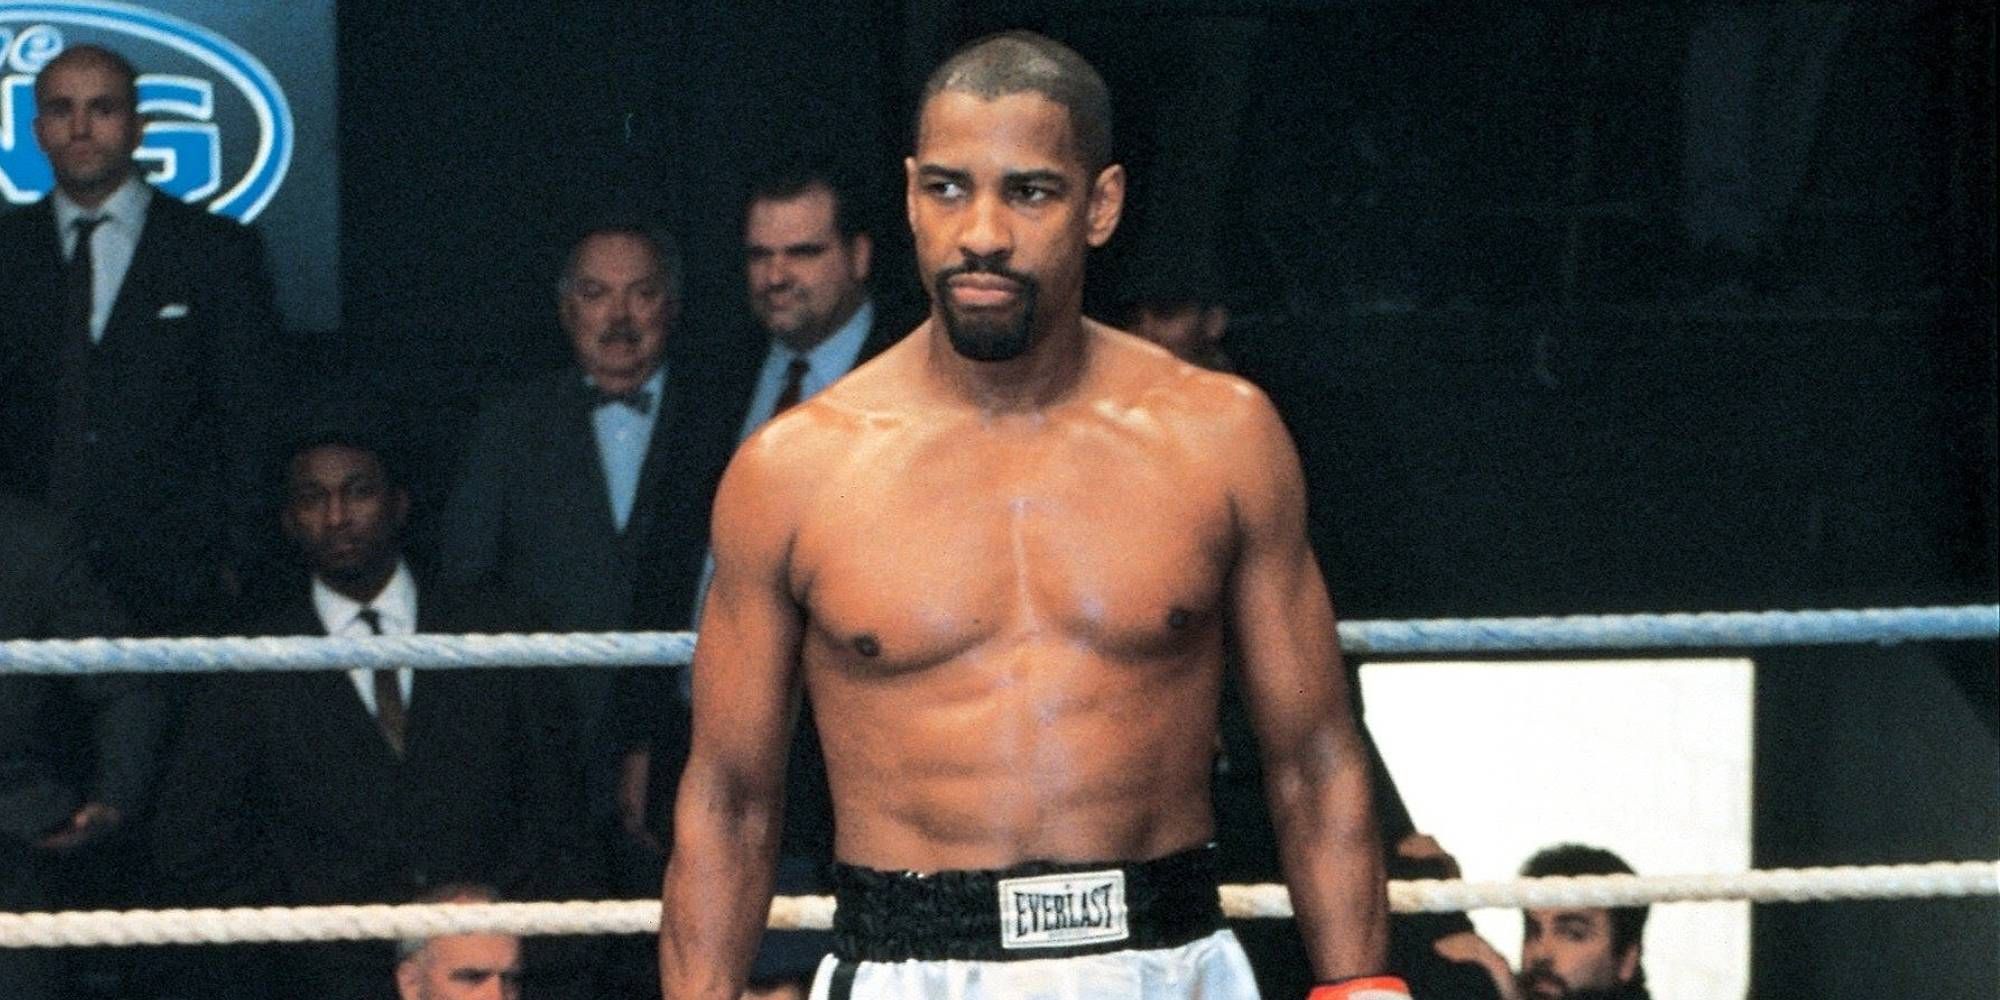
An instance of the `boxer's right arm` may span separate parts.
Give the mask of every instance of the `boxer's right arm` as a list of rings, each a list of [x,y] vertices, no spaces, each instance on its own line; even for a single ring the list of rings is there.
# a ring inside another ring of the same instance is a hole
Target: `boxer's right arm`
[[[788,490],[773,472],[782,467],[752,441],[726,473],[716,501],[713,536],[716,570],[703,617],[694,663],[692,748],[676,803],[674,843],[664,887],[660,955],[662,990],[667,1000],[738,1000],[769,909],[783,805],[784,770],[798,699],[798,659],[804,620],[786,582],[792,528]]]

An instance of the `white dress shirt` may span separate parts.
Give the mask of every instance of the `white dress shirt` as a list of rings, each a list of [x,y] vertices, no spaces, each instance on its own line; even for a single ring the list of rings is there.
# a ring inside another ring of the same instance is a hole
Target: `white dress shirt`
[[[592,413],[593,428],[616,528],[622,532],[629,520],[648,447],[661,408],[666,372],[664,363],[640,385],[640,390],[651,393],[652,406],[643,414],[629,406],[608,402],[596,406]]]
[[[382,635],[408,635],[416,632],[417,596],[414,579],[401,561],[380,593],[365,606],[337,592],[315,577],[312,584],[312,602],[319,618],[329,636],[350,637],[374,635],[373,629],[358,616],[362,610],[371,608],[378,614]],[[371,716],[378,715],[372,669],[353,669],[348,672],[362,703]],[[396,670],[399,690],[406,708],[412,703],[414,672],[410,667]]]
[[[92,277],[93,298],[90,325],[93,342],[101,342],[112,309],[134,256],[145,222],[153,189],[135,175],[129,177],[98,209],[88,210],[80,207],[58,188],[53,195],[54,216],[65,261],[74,257],[77,234],[73,224],[80,218],[103,218],[92,234],[93,268]]]

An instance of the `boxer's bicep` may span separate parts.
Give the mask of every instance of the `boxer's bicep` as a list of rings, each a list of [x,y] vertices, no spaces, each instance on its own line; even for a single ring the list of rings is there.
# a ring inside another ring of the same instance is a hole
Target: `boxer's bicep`
[[[780,790],[795,708],[802,615],[787,589],[787,558],[792,532],[785,479],[774,474],[766,453],[747,448],[730,467],[719,490],[713,520],[712,545],[716,566],[700,627],[693,667],[693,763],[718,768],[751,794],[774,795]]]
[[[783,586],[786,542],[784,482],[757,455],[740,453],[725,476],[717,497],[711,542],[716,564],[694,656],[692,745],[675,808],[675,838],[663,891],[663,917],[659,952],[663,994],[670,997],[739,996],[772,890],[800,625],[797,612]]]
[[[1330,598],[1305,536],[1305,488],[1297,456],[1274,412],[1265,403],[1246,418],[1236,438],[1246,444],[1231,461],[1237,549],[1231,581],[1238,668],[1264,762],[1266,790],[1288,885],[1313,968],[1322,980],[1380,972],[1386,959],[1385,912],[1379,843],[1372,816],[1366,756],[1351,709]]]
[[[1307,541],[1305,523],[1305,482],[1295,450],[1275,412],[1259,396],[1243,417],[1237,440],[1249,446],[1231,451],[1229,477],[1237,538],[1230,593],[1238,666],[1264,758],[1280,777],[1288,770],[1328,767],[1347,741],[1350,717],[1331,600]]]

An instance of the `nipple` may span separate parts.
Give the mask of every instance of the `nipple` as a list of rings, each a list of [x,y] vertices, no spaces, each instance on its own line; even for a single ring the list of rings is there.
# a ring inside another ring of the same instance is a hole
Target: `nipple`
[[[852,645],[855,651],[864,657],[873,658],[880,655],[881,649],[878,640],[872,635],[864,634],[853,638]]]

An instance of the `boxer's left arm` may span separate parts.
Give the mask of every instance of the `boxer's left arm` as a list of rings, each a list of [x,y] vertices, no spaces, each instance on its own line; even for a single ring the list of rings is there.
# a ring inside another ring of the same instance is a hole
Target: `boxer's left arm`
[[[1241,685],[1254,721],[1282,863],[1300,928],[1319,979],[1332,980],[1381,974],[1386,962],[1386,894],[1379,836],[1372,813],[1367,755],[1353,716],[1328,593],[1305,536],[1305,487],[1298,458],[1281,423],[1262,395],[1246,388],[1239,391],[1224,452],[1237,538],[1229,589]]]
[[[753,437],[726,473],[716,500],[713,535],[716,566],[693,663],[693,743],[678,791],[672,849],[663,891],[664,912],[659,947],[662,990],[667,1000],[738,1000],[771,900],[783,805],[784,774],[798,701],[798,661],[804,621],[786,582],[792,520],[782,458],[768,458]]]

